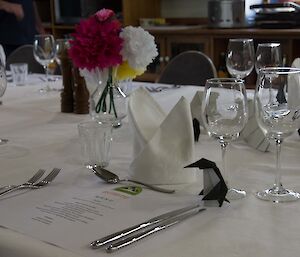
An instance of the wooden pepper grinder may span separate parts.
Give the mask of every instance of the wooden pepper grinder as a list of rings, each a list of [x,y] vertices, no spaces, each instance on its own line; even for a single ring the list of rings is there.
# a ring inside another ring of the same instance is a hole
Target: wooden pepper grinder
[[[59,60],[62,74],[63,84],[63,90],[61,93],[61,112],[68,113],[72,113],[73,111],[73,87],[72,70],[72,66],[73,68],[72,62],[68,55],[69,43],[67,39],[58,39],[57,42],[57,56]]]
[[[74,112],[77,114],[88,114],[89,112],[89,92],[86,86],[85,80],[84,79],[80,74],[78,68],[73,67],[74,86],[73,91],[74,89]]]

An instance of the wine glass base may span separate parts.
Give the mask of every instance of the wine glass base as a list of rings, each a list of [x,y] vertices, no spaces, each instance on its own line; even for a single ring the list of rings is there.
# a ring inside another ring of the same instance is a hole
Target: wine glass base
[[[122,121],[120,120],[113,122],[113,128],[118,128],[122,126]]]
[[[0,145],[2,145],[6,144],[9,140],[8,139],[0,138]]]
[[[275,187],[273,188],[257,192],[256,195],[256,197],[262,200],[271,201],[277,203],[282,202],[286,202],[295,201],[299,199],[300,199],[300,194],[297,192],[290,190],[282,188],[279,189]]]
[[[48,94],[51,90],[51,89],[49,85],[45,86],[44,88],[40,88],[39,91],[39,93],[43,95],[44,94]]]
[[[238,189],[237,189],[232,188],[228,189],[228,191],[226,195],[226,199],[231,200],[236,200],[241,199],[245,197],[246,197],[246,191]]]

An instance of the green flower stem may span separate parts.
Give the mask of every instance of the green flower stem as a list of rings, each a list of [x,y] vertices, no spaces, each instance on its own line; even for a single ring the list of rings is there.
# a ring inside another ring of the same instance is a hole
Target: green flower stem
[[[95,108],[96,113],[99,113],[100,111],[105,112],[107,111],[106,98],[109,93],[109,113],[111,113],[113,111],[115,117],[117,118],[118,116],[116,110],[114,101],[113,88],[112,71],[112,69],[109,69],[109,76],[105,87]]]
[[[110,86],[109,93],[110,100],[109,109],[109,113],[111,113],[112,107],[112,103],[113,97],[112,93],[113,93],[112,89]]]
[[[108,93],[109,89],[109,86],[108,83],[104,89],[103,94],[102,92],[103,97],[101,96],[102,97],[100,106],[101,108],[99,109],[103,111],[101,112],[106,112],[107,110],[106,101],[106,97]]]
[[[105,99],[107,94],[108,88],[108,82],[104,89],[97,104],[95,109],[96,113],[98,113],[102,110],[104,113],[106,110],[106,106]]]
[[[115,117],[118,118],[118,117],[115,106],[113,93],[113,89],[111,86],[110,91],[110,113],[111,111],[111,106],[112,106]]]

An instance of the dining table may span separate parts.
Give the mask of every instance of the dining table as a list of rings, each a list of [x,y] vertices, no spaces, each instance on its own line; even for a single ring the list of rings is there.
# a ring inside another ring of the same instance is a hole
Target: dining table
[[[231,143],[227,153],[227,163],[231,184],[247,191],[246,198],[223,203],[222,207],[204,202],[199,194],[203,187],[203,171],[198,168],[195,182],[160,186],[176,190],[172,195],[156,192],[144,187],[140,193],[135,195],[122,191],[126,185],[132,185],[131,181],[120,184],[107,184],[82,164],[80,143],[78,132],[78,123],[91,120],[90,114],[61,113],[61,97],[62,81],[59,76],[47,83],[37,74],[32,74],[25,85],[19,87],[9,82],[0,107],[0,138],[8,139],[8,143],[0,145],[0,186],[20,184],[26,182],[38,169],[45,169],[47,174],[54,168],[61,168],[60,174],[48,185],[39,189],[21,190],[0,197],[0,257],[93,257],[106,256],[135,257],[220,257],[294,257],[300,254],[300,201],[281,203],[275,203],[258,199],[255,195],[256,191],[271,187],[275,178],[275,152],[271,149],[265,152],[252,148],[242,137]],[[167,212],[194,204],[202,205],[207,209],[177,224],[113,253],[107,253],[104,248],[94,249],[90,248],[90,242]],[[133,133],[127,116],[122,122],[122,126],[113,130],[113,137],[110,162],[107,168],[123,178],[129,177],[133,148]],[[183,95],[190,103],[198,90],[202,91],[204,87],[163,85],[154,83],[134,82],[126,90],[128,97],[138,87],[145,87],[167,114]],[[287,138],[282,145],[282,183],[287,187],[300,192],[300,136],[296,132]],[[222,164],[220,145],[201,130],[199,140],[195,144],[195,161],[205,158],[214,162],[219,168]],[[51,92],[41,94],[38,89],[50,82]],[[253,98],[253,91],[249,90],[248,96]],[[162,90],[152,90],[160,86]]]

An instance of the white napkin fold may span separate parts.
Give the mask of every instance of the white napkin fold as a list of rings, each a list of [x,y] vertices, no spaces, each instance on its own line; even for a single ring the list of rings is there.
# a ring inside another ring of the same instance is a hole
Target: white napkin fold
[[[245,127],[242,131],[240,135],[247,143],[247,144],[256,149],[265,152],[269,150],[271,146],[270,142],[265,136],[259,126],[256,119],[255,114],[254,104],[254,100],[250,99],[248,99],[248,121]]]
[[[2,63],[5,67],[6,63],[6,56],[3,48],[1,44],[0,45],[0,55],[1,65]]]
[[[191,104],[191,111],[193,120],[194,118],[198,120],[200,124],[200,128],[202,134],[204,132],[207,133],[206,129],[204,126],[204,124],[201,113],[202,111],[202,105],[203,91],[197,91],[192,100],[190,106]],[[219,94],[217,92],[213,92],[213,100],[215,103],[217,99]]]
[[[190,105],[184,97],[181,98],[167,116],[145,88],[139,88],[130,95],[128,106],[128,114],[130,123],[133,131],[134,145],[133,160],[130,167],[131,177],[138,180],[153,184],[169,184],[190,183],[195,181],[196,177],[195,171],[183,169],[183,167],[189,164],[193,161],[194,153],[194,143],[192,121]]]
[[[290,108],[295,109],[295,110],[299,108],[300,96],[300,77],[298,76],[290,76],[288,79],[288,104]],[[300,68],[300,58],[297,58],[293,61],[292,66],[292,67],[296,68]],[[298,119],[298,126],[300,129],[300,119]]]

